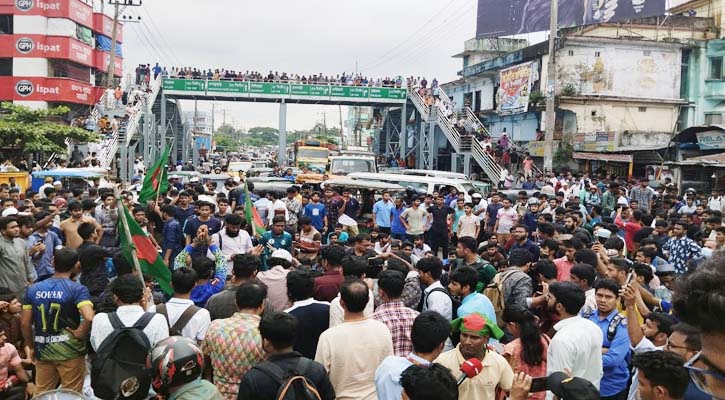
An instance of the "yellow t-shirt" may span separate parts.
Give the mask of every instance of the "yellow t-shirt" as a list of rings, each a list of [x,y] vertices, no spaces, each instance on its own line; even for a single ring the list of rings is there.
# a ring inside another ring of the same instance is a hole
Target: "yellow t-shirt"
[[[506,391],[510,391],[513,380],[513,371],[506,359],[494,351],[489,349],[482,361],[483,371],[478,375],[471,379],[466,379],[459,387],[459,400],[470,400],[495,399],[496,390],[497,386]],[[455,348],[443,353],[434,361],[450,369],[454,378],[458,378],[460,374],[460,366],[465,360],[459,350],[458,346]]]

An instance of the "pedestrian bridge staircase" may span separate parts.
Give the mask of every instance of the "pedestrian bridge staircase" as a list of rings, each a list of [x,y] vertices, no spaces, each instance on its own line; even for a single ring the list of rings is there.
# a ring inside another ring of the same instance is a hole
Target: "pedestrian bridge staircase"
[[[442,109],[434,105],[430,106],[426,105],[424,100],[417,90],[418,89],[412,87],[408,89],[408,97],[426,122],[435,121],[437,126],[443,133],[452,146],[456,153],[462,154],[469,153],[474,160],[479,164],[486,175],[493,183],[497,183],[501,175],[502,167],[496,163],[495,159],[491,155],[486,152],[485,147],[473,134],[462,136]],[[470,128],[472,133],[481,131],[486,135],[490,135],[483,125],[468,107],[466,107],[461,122],[464,127]],[[442,89],[438,88],[438,96],[444,104],[451,104],[451,101]]]

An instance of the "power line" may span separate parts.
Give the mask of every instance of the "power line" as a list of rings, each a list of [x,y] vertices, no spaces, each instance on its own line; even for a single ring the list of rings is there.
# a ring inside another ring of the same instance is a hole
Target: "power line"
[[[408,58],[413,54],[419,53],[422,49],[424,52],[431,43],[440,41],[441,37],[446,37],[458,27],[463,27],[463,25],[456,25],[452,23],[451,19],[456,19],[461,17],[472,10],[475,7],[465,7],[459,9],[449,16],[440,20],[436,25],[426,27],[430,30],[419,40],[415,44],[408,46],[405,50],[368,67],[367,69],[372,70],[381,66],[387,64],[396,59]]]
[[[177,56],[174,51],[172,46],[170,46],[166,40],[164,35],[158,27],[155,22],[150,12],[144,10],[145,15],[150,22],[152,26],[158,34],[158,37],[161,39],[163,46],[164,44],[172,56],[173,60],[179,65],[182,65],[181,60]]]
[[[449,8],[448,7],[452,4],[457,0],[451,0],[442,8],[433,14],[434,16],[429,19],[419,27],[419,28],[397,45],[392,48],[382,55],[369,63],[371,65],[376,64],[379,60],[384,59],[390,54],[396,50],[401,47],[408,41],[416,37],[422,31],[427,28],[429,23],[433,21],[436,17],[436,15]]]
[[[142,37],[151,49],[157,58],[162,59],[167,58],[164,56],[162,56],[160,52],[156,48],[154,45],[146,35],[144,31],[139,27],[134,26],[137,31]]]

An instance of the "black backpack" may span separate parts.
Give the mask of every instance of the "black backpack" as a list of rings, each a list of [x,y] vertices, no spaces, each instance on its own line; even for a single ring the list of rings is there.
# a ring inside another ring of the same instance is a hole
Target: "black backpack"
[[[171,326],[165,302],[156,306],[156,312],[164,316],[170,326],[169,333],[170,336],[183,336],[181,333],[183,329],[190,321],[197,312],[201,310],[201,308],[194,305],[193,304],[186,308],[182,314],[180,315],[175,324]]]
[[[280,385],[276,395],[274,399],[281,400],[321,400],[321,397],[314,383],[304,375],[308,368],[312,363],[312,361],[302,356],[293,370],[286,371],[273,362],[265,361],[258,364],[252,367],[263,372],[272,378]]]
[[[428,293],[423,295],[420,310],[421,312],[423,308],[423,303],[427,308],[428,298],[432,293],[437,292],[441,292],[447,295],[451,300],[452,308],[451,319],[453,320],[457,319],[457,312],[461,304],[461,300],[458,298],[451,295],[448,290],[442,287],[437,287],[433,289]]]
[[[115,311],[107,315],[114,330],[100,345],[91,366],[91,386],[96,397],[103,399],[117,399],[138,400],[145,399],[148,395],[151,384],[151,372],[147,364],[147,357],[151,350],[150,342],[143,330],[154,317],[155,313],[144,313],[133,326],[125,327]]]

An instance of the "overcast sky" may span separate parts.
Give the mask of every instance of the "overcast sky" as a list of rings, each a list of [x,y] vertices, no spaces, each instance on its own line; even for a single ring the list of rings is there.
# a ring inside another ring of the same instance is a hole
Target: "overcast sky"
[[[235,0],[192,1],[188,0],[145,0],[142,7],[130,7],[126,14],[143,18],[141,23],[125,24],[123,44],[125,71],[130,72],[140,63],[207,68],[223,68],[237,70],[275,71],[309,75],[319,73],[327,75],[354,72],[356,67],[367,76],[423,76],[445,82],[456,78],[456,72],[461,69],[461,60],[450,57],[462,50],[464,41],[475,36],[476,0],[303,0],[267,0],[263,1]],[[227,123],[233,121],[239,127],[267,126],[278,127],[278,106],[273,104],[217,102],[216,110],[226,110]],[[327,113],[327,125],[339,125],[338,106],[317,106],[289,105],[288,110],[287,129],[309,129]],[[211,103],[199,102],[199,109],[211,110]],[[182,106],[184,110],[193,110],[193,103],[185,102]],[[221,112],[216,112],[217,122],[223,118]],[[343,106],[343,119],[347,115]]]

